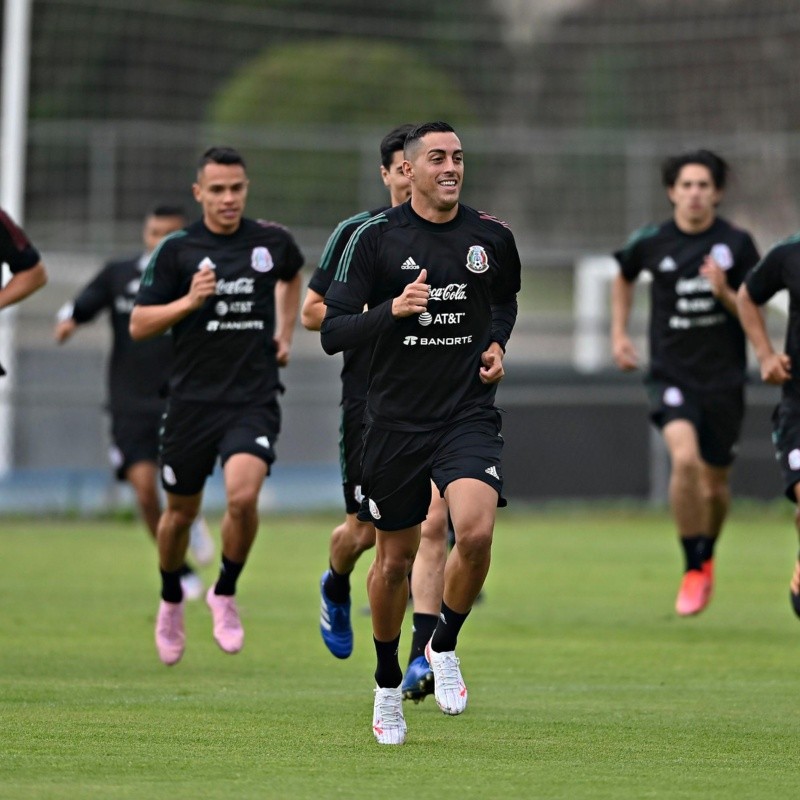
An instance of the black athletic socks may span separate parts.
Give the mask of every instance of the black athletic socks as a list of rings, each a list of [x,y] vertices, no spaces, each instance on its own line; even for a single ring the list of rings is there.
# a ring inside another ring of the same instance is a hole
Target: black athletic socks
[[[350,573],[344,574],[337,573],[330,564],[328,573],[323,586],[323,590],[327,598],[332,602],[338,604],[345,604],[350,598],[351,589],[350,584]]]
[[[702,569],[703,563],[713,557],[713,552],[715,540],[703,534],[699,534],[691,537],[681,537],[680,540],[684,551],[686,571]]]
[[[184,571],[185,566],[175,571],[168,572],[160,569],[162,584],[161,596],[164,601],[175,604],[180,603],[183,598],[183,592],[180,581],[182,575],[186,574]]]
[[[447,652],[455,650],[459,631],[470,613],[462,614],[454,611],[448,607],[442,601],[440,616],[432,638],[431,647],[436,652]]]
[[[424,656],[425,646],[432,637],[438,621],[437,615],[431,614],[413,613],[413,633],[409,664],[419,656]]]
[[[243,568],[244,564],[231,561],[223,555],[219,576],[215,586],[214,593],[218,595],[233,596],[236,591],[236,583]]]
[[[390,642],[380,642],[373,637],[377,658],[377,666],[375,674],[376,683],[379,688],[398,688],[402,682],[403,674],[399,664],[398,655],[400,636]]]

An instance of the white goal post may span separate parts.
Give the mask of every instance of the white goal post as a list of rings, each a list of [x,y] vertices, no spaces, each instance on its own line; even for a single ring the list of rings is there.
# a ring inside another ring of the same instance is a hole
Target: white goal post
[[[25,180],[30,36],[31,0],[5,0],[4,8],[2,56],[2,103],[0,114],[0,204],[21,226],[24,222],[24,184]],[[13,396],[15,376],[15,320],[17,309],[12,307],[0,313],[0,361],[8,372],[0,382],[0,477],[7,475],[12,468],[14,419]],[[7,269],[3,266],[2,282],[8,280]]]

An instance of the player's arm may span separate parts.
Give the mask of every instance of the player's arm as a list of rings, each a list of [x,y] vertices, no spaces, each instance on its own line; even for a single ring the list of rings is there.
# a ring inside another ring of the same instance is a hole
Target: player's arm
[[[47,282],[48,276],[44,264],[40,261],[33,267],[14,273],[6,285],[0,291],[0,308],[5,308],[23,300],[44,286]]]
[[[492,323],[491,328],[490,343],[486,350],[481,354],[481,366],[479,370],[479,379],[486,384],[498,383],[504,376],[503,360],[506,346],[516,321],[518,309],[516,297],[511,300],[501,303],[492,303],[491,308]]]
[[[73,303],[69,302],[63,305],[58,311],[56,315],[56,322],[53,331],[53,338],[58,344],[62,344],[68,340],[74,333],[78,326],[73,316]]]
[[[628,326],[635,293],[635,282],[629,281],[619,272],[613,280],[611,294],[611,336],[612,352],[615,363],[621,370],[628,371],[636,369],[638,365],[638,356],[628,333]]]
[[[132,310],[129,329],[131,336],[134,340],[148,339],[162,334],[178,322],[202,306],[208,298],[216,294],[216,277],[214,271],[205,266],[194,273],[188,292],[174,301],[163,304],[142,305],[137,302]]]
[[[93,320],[99,312],[111,305],[111,266],[107,265],[82,289],[72,302],[65,303],[57,312],[53,335],[56,342],[60,344],[68,340],[74,333],[79,325]]]
[[[308,287],[303,303],[301,314],[301,323],[307,330],[314,331],[319,331],[323,320],[325,316],[326,308],[324,300],[324,296],[312,289]]]
[[[276,309],[276,331],[274,339],[276,350],[276,356],[279,366],[284,366],[288,364],[293,336],[299,308],[301,285],[301,277],[299,271],[289,281],[279,280],[275,286]]]
[[[321,327],[321,341],[323,349],[330,355],[345,350],[352,349],[372,340],[395,325],[396,320],[423,312],[427,306],[431,286],[425,282],[427,275],[426,269],[422,269],[414,282],[407,284],[399,296],[385,301],[365,312],[353,310],[337,302],[335,298],[330,298],[326,295],[327,308],[326,315]]]
[[[304,327],[311,331],[319,331],[326,312],[325,301],[325,295],[331,284],[337,267],[352,234],[363,221],[363,214],[340,223],[327,240],[321,256],[319,265],[314,272],[309,282],[301,313],[301,321]]]
[[[740,286],[737,296],[738,316],[747,337],[752,345],[760,366],[761,379],[769,384],[781,385],[791,378],[791,364],[789,356],[784,353],[776,353],[773,348],[766,327],[764,316],[761,309],[752,299],[746,283]]]

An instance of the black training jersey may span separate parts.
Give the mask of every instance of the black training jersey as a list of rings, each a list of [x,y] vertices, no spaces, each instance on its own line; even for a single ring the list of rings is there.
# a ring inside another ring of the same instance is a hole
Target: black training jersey
[[[780,290],[787,289],[789,294],[789,312],[785,342],[785,352],[790,357],[792,366],[791,379],[782,386],[783,395],[800,400],[800,329],[800,232],[774,246],[754,268],[746,276],[745,283],[749,294],[754,303],[761,306]]]
[[[107,263],[73,301],[72,317],[79,325],[88,322],[107,309],[113,335],[113,344],[108,366],[108,403],[112,413],[154,412],[164,407],[166,388],[172,365],[172,337],[167,334],[143,341],[134,341],[129,334],[130,316],[147,261],[146,255],[134,258]]]
[[[170,380],[170,394],[184,400],[238,404],[266,401],[280,389],[274,343],[275,313],[274,289],[277,280],[290,281],[302,267],[303,257],[290,231],[277,224],[244,219],[237,231],[229,235],[211,233],[201,220],[165,238],[154,253],[143,277],[135,303],[143,305],[164,305],[186,295],[194,272],[203,266],[212,268],[217,276],[216,295],[207,299],[202,307],[173,325],[174,364]]]
[[[461,204],[453,221],[437,225],[420,218],[411,208],[409,201],[369,219],[352,235],[326,297],[329,315],[360,315],[365,304],[371,309],[382,308],[371,318],[381,320],[380,332],[376,335],[369,373],[367,416],[376,427],[412,431],[433,429],[493,404],[497,386],[479,382],[480,357],[493,339],[493,304],[513,304],[514,312],[498,341],[504,345],[516,315],[516,295],[520,286],[520,261],[512,232],[503,222]],[[427,282],[431,287],[427,311],[397,321],[390,315],[391,302],[407,284],[416,280],[424,267],[427,271]]]
[[[13,274],[34,268],[41,260],[40,254],[32,244],[22,229],[11,219],[7,213],[0,209],[0,264],[6,263]]]
[[[346,245],[354,231],[364,222],[388,207],[384,207],[373,210],[362,212],[340,222],[327,241],[318,266],[310,279],[308,287],[320,295],[324,297],[329,288]],[[344,351],[342,369],[340,375],[342,383],[342,400],[362,400],[366,398],[369,361],[372,348],[371,343],[363,346]]]
[[[750,234],[717,217],[711,227],[701,233],[689,234],[682,232],[672,220],[636,231],[624,248],[614,254],[620,265],[622,276],[631,283],[644,270],[652,275],[649,336],[650,356],[649,378],[677,383],[697,391],[722,390],[742,385],[746,376],[746,357],[745,336],[737,318],[712,294],[710,284],[699,272],[705,256],[711,254],[726,272],[729,286],[736,291],[747,272],[758,260],[758,253]]]

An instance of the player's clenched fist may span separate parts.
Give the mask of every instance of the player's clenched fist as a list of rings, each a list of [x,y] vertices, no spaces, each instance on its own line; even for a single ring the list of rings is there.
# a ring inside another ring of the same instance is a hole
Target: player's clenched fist
[[[216,293],[216,276],[214,271],[208,267],[205,266],[195,272],[193,276],[189,291],[189,296],[193,307],[199,307],[209,297]]]
[[[394,317],[399,318],[405,317],[420,313],[426,309],[430,292],[430,285],[426,283],[427,269],[421,269],[415,281],[406,285],[401,295],[392,301],[392,313]]]

